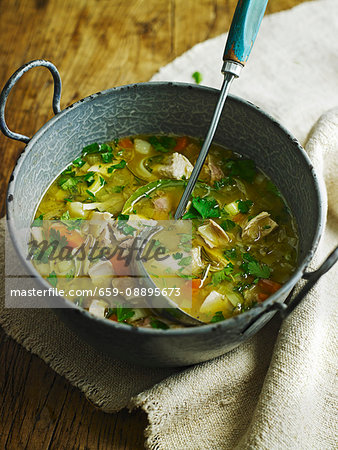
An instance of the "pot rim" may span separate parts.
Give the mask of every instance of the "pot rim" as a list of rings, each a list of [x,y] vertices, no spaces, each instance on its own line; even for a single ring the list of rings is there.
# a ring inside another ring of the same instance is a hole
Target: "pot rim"
[[[65,306],[56,309],[71,309],[83,314],[86,319],[99,321],[102,326],[116,328],[127,333],[145,333],[158,336],[173,336],[188,335],[196,333],[206,333],[234,326],[240,326],[244,316],[246,321],[250,315],[254,319],[275,303],[280,302],[280,297],[289,293],[295,285],[302,277],[316,250],[324,230],[326,219],[326,190],[324,181],[316,172],[307,154],[299,142],[288,130],[269,114],[256,105],[240,97],[229,94],[227,101],[239,103],[255,111],[267,119],[288,137],[292,143],[302,155],[312,175],[318,200],[318,213],[316,231],[313,239],[312,246],[308,253],[304,256],[303,260],[289,280],[275,293],[266,300],[245,312],[220,322],[193,327],[170,329],[166,330],[138,327],[131,327],[121,323],[95,317],[85,310],[62,297],[57,297]],[[141,87],[149,88],[168,87],[202,90],[213,95],[219,95],[219,90],[210,87],[180,82],[157,81],[137,83],[115,87],[92,94],[68,106],[44,124],[33,136],[19,156],[12,172],[8,186],[6,200],[6,215],[10,237],[17,253],[21,261],[30,274],[34,276],[46,290],[51,286],[22,255],[16,236],[16,229],[12,215],[13,211],[12,202],[16,178],[26,154],[47,129],[52,126],[71,110],[91,101],[100,96],[116,94],[120,91],[134,89]]]

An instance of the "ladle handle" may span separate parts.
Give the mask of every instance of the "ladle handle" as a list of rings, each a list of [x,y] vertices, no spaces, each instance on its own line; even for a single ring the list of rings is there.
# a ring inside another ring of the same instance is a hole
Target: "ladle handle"
[[[267,5],[268,0],[239,0],[234,14],[225,48],[223,59],[225,61],[231,61],[245,65],[254,43]]]

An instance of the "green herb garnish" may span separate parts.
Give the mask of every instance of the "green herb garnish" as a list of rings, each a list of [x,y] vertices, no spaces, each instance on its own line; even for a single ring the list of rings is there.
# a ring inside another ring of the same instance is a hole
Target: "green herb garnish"
[[[91,198],[92,199],[96,201],[96,197],[94,193],[93,194],[90,190],[86,190],[86,191]]]
[[[230,177],[237,177],[241,178],[246,181],[252,183],[255,177],[256,173],[256,167],[254,161],[247,159],[239,159],[237,160],[229,159],[225,166],[228,169]]]
[[[269,267],[265,264],[261,264],[255,261],[252,261],[248,263],[248,270],[249,274],[259,278],[269,278],[271,271]]]
[[[41,214],[41,215],[37,217],[37,218],[33,220],[31,227],[41,227],[43,224],[43,214]]]
[[[196,84],[200,84],[203,78],[201,73],[197,71],[195,71],[192,75],[192,77],[195,81]]]
[[[279,197],[281,197],[281,194],[279,190],[276,185],[269,180],[268,180],[266,185],[266,189],[270,192]]]
[[[134,316],[135,312],[132,308],[125,308],[117,305],[116,312],[118,322],[123,322],[130,318]]]
[[[81,168],[85,163],[85,161],[81,158],[83,157],[79,157],[75,159],[72,163],[75,167],[77,167]]]
[[[245,274],[255,276],[253,277],[262,278],[269,278],[271,271],[269,267],[265,264],[264,263],[260,264],[250,253],[243,253],[242,255],[243,263],[241,264],[241,268]]]
[[[188,219],[201,218],[205,219],[213,217],[220,217],[220,209],[218,203],[215,199],[210,199],[198,197],[194,197],[192,200],[192,204],[189,210],[183,217],[183,219]]]
[[[172,255],[175,260],[181,259],[183,257],[183,253],[178,252]]]
[[[224,255],[229,259],[234,260],[237,258],[237,252],[235,248],[231,248],[233,249],[227,250],[224,251]]]
[[[121,169],[125,168],[127,164],[125,160],[121,160],[120,162],[108,168],[107,172],[110,173],[111,173],[116,169]]]
[[[188,257],[184,257],[179,261],[178,265],[182,266],[186,266],[190,265],[192,261],[192,257],[190,256],[186,256]]]
[[[65,176],[61,176],[61,177],[58,182],[59,186],[64,190],[75,191],[77,191],[77,184],[81,182],[82,182],[82,177],[76,177],[72,175],[76,173],[74,172],[71,174]]]
[[[106,163],[110,163],[112,161],[113,157],[113,153],[109,153],[108,152],[104,153],[101,153],[101,157],[103,162]]]
[[[225,178],[221,178],[223,179],[214,182],[214,188],[217,190],[219,190],[225,186],[228,185],[232,184],[233,180],[232,181],[231,177],[227,177]]]
[[[214,315],[210,321],[210,323],[214,323],[219,322],[225,320],[224,316],[222,311],[217,311]]]
[[[226,267],[219,271],[213,273],[212,278],[212,282],[215,286],[216,285],[224,281],[231,281],[231,277],[229,276],[233,271],[234,267],[232,263],[228,263],[228,264]]]
[[[52,271],[47,278],[47,281],[54,287],[56,287],[57,283],[58,279],[57,281],[57,276],[55,272],[56,271]]]
[[[95,179],[94,174],[95,176],[95,172],[91,171],[89,172],[85,175],[83,179],[87,182],[88,187],[92,185],[94,183]]]
[[[169,326],[165,323],[157,319],[151,318],[150,324],[152,328],[157,329],[161,329],[165,330],[169,328]]]
[[[127,223],[128,219],[129,219],[129,215],[121,214],[119,214],[117,218],[118,220],[117,228],[125,235],[133,235],[136,230],[136,229]]]
[[[226,220],[220,223],[220,225],[225,231],[229,231],[233,229],[236,225],[236,223],[229,219],[226,219]]]

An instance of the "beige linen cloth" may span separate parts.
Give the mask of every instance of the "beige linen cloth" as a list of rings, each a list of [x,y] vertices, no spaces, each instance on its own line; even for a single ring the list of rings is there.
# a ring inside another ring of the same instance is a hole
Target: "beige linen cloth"
[[[281,326],[277,317],[248,342],[218,359],[185,369],[147,369],[112,360],[83,343],[48,310],[11,310],[3,308],[3,295],[0,310],[0,322],[6,332],[30,351],[38,355],[57,372],[83,391],[90,400],[107,412],[114,412],[126,406],[143,408],[148,414],[149,425],[146,431],[148,449],[337,449],[337,357],[338,267],[327,274],[311,292],[303,303]],[[327,185],[329,210],[326,231],[310,268],[316,268],[338,242],[338,201],[337,184],[338,162],[338,107],[338,78],[338,0],[324,0],[302,4],[292,10],[265,17],[249,62],[239,79],[234,82],[231,92],[257,103],[278,119],[304,143],[318,173],[324,176]],[[225,39],[224,35],[198,45],[160,71],[153,79],[191,81],[191,73],[198,69],[204,77],[203,83],[216,87],[222,83],[219,72]],[[1,248],[1,261],[5,257]]]

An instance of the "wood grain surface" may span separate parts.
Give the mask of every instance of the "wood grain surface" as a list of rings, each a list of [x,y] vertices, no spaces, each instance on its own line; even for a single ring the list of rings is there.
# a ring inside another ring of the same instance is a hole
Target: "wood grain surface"
[[[197,43],[218,35],[228,29],[237,0],[24,0],[0,0],[0,89],[18,67],[33,59],[49,59],[58,67],[63,81],[62,108],[88,95],[114,86],[148,80],[158,69]],[[147,418],[140,412],[130,414],[126,411],[108,415],[94,408],[77,389],[73,388],[66,380],[55,374],[43,361],[29,353],[4,334],[0,328],[0,449],[107,449],[134,449],[143,448],[143,432]],[[34,69],[21,79],[11,94],[6,109],[7,123],[12,130],[31,136],[53,115],[51,106],[52,92],[52,78],[46,69]],[[1,216],[5,211],[5,195],[8,181],[18,156],[25,145],[11,140],[0,135],[0,196]],[[267,9],[268,14],[300,4],[303,0],[270,0]]]

